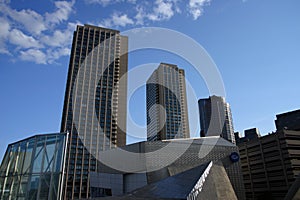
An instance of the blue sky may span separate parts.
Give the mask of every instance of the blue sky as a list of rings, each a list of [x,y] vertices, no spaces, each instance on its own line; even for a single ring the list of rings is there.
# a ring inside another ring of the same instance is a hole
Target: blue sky
[[[263,135],[275,130],[274,121],[276,114],[300,108],[299,102],[300,94],[300,11],[300,0],[194,0],[159,0],[151,1],[119,0],[115,1],[101,0],[61,1],[45,1],[38,3],[32,0],[0,0],[0,7],[0,88],[1,92],[0,117],[1,124],[0,133],[0,158],[4,154],[7,144],[38,133],[59,132],[72,35],[77,24],[93,24],[126,31],[133,28],[146,27],[162,27],[178,31],[192,38],[204,47],[216,64],[222,76],[226,92],[226,99],[231,105],[235,130],[241,132],[247,128],[258,127]],[[156,50],[145,50],[129,53],[129,69],[148,63],[171,62],[186,70],[186,76],[195,92],[197,98],[206,98],[209,94],[205,83],[201,77],[194,75],[193,67],[183,59],[169,53]],[[140,88],[130,99],[129,110],[134,121],[141,126],[145,126],[145,95],[144,88]],[[190,109],[195,108],[197,102],[190,102]],[[193,121],[199,122],[198,116],[192,115]],[[198,123],[193,124],[199,128]],[[129,80],[134,82],[134,77]]]

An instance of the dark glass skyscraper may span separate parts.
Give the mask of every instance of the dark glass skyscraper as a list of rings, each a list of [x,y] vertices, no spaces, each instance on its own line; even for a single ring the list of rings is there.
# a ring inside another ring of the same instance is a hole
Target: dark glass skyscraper
[[[189,129],[188,118],[187,101],[186,92],[185,77],[184,70],[179,68],[175,65],[171,64],[161,63],[157,69],[155,70],[147,81],[146,90],[147,112],[147,140],[151,141],[178,138],[190,138]]]
[[[69,146],[66,157],[66,175],[64,191],[64,198],[69,199],[88,198],[90,193],[89,182],[90,171],[97,171],[98,167],[97,160],[98,152],[126,144],[126,125],[127,83],[128,59],[127,51],[128,49],[128,38],[120,35],[120,31],[87,25],[82,26],[78,26],[74,33],[65,96],[61,128],[62,131],[67,131],[70,133]]]
[[[208,136],[219,135],[225,139],[235,144],[235,138],[234,133],[232,116],[230,106],[225,100],[225,98],[213,95],[206,99],[200,99],[198,102],[199,109],[200,119],[201,132],[200,133],[201,137]]]

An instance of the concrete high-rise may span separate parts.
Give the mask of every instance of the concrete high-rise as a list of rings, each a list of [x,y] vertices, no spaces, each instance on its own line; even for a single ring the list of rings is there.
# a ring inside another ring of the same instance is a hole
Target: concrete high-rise
[[[300,157],[300,131],[286,130],[283,129],[267,135],[247,140],[238,144],[245,187],[247,199],[272,199],[277,200],[284,199],[289,189],[299,175]]]
[[[244,130],[244,137],[240,137],[239,132],[236,132],[235,135],[235,141],[237,145],[240,143],[244,142],[261,137],[260,133],[258,128],[249,128],[251,129]]]
[[[233,124],[232,116],[230,106],[225,100],[225,98],[213,95],[208,98],[204,99],[199,99],[198,104],[199,108],[200,120],[201,131],[200,132],[201,137],[208,136],[219,135],[225,139],[235,144],[235,140]]]
[[[97,158],[98,152],[120,146],[126,145],[126,124],[127,84],[128,58],[128,38],[120,35],[119,31],[88,25],[78,26],[74,33],[73,38],[65,96],[61,127],[62,132],[69,132],[70,134],[66,158],[66,172],[64,190],[64,199],[70,199],[89,198],[90,194],[89,180],[90,178],[90,172],[98,170]]]
[[[245,137],[239,139],[238,144],[241,161],[242,170],[246,193],[246,199],[272,199],[276,200],[283,199],[292,199],[290,194],[286,195],[290,189],[292,194],[293,189],[291,188],[294,183],[298,185],[296,180],[300,173],[300,132],[299,128],[300,120],[299,110],[289,112],[276,115],[277,119],[275,121],[277,131],[261,136],[260,135],[257,129],[245,130]]]
[[[161,63],[157,69],[155,70],[147,81],[146,90],[147,112],[147,140],[150,141],[178,138],[190,138],[188,119],[187,101],[186,92],[185,75],[183,69],[179,69],[176,65],[164,63]]]
[[[300,122],[299,124],[300,118],[300,109],[296,110],[280,114],[276,115],[276,119],[277,118],[275,121],[276,129],[279,130],[285,129],[286,130],[300,130]]]

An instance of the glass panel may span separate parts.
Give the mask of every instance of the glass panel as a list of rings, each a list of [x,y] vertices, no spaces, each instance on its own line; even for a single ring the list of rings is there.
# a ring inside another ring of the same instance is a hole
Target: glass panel
[[[19,190],[18,194],[19,198],[18,200],[21,198],[19,197],[23,197],[25,198],[26,196],[27,188],[29,177],[27,176],[22,176],[20,183]]]
[[[10,176],[12,176],[15,171],[15,168],[16,162],[15,162],[17,158],[18,150],[18,145],[13,145],[12,148],[11,152],[11,156],[10,161],[8,167],[9,167],[8,174]]]
[[[52,174],[48,173],[42,176],[40,182],[41,180],[40,190],[39,199],[42,200],[47,200],[48,198],[49,189],[50,185],[51,175]]]
[[[16,199],[18,192],[19,181],[19,177],[18,176],[14,176],[13,179],[13,181],[10,193],[11,199]]]
[[[49,196],[50,194],[49,199],[51,200],[55,200],[57,199],[57,195],[59,187],[60,187],[59,180],[60,180],[60,176],[57,172],[57,174],[53,174],[52,179],[50,186],[50,192]]]
[[[60,172],[61,170],[61,164],[63,160],[63,150],[64,144],[63,137],[59,137],[58,141],[57,142],[57,148],[55,158],[55,170],[54,168],[53,172]]]
[[[10,192],[9,191],[9,190],[6,189],[5,191],[4,189],[1,199],[3,198],[4,199],[9,199]]]
[[[17,160],[16,172],[19,174],[23,173],[22,172],[23,162],[25,155],[26,147],[26,143],[24,142],[22,142],[19,147],[18,159]]]
[[[36,149],[34,158],[33,165],[32,173],[40,173],[42,169],[42,164],[44,153],[44,141],[38,141]]]
[[[3,199],[1,198],[2,196],[2,191],[4,190],[3,185],[4,187],[4,182],[5,178],[1,177],[0,178],[0,199]]]
[[[5,181],[5,188],[3,192],[4,197],[6,197],[8,198],[10,194],[11,187],[12,181],[12,177],[7,177]],[[5,199],[7,198],[3,198]]]
[[[38,175],[33,175],[31,178],[29,189],[29,194],[28,199],[33,200],[39,199],[37,197],[37,195],[38,189],[40,176]]]
[[[2,176],[2,177],[6,175],[6,172],[9,161],[11,148],[10,145],[7,149],[7,150],[2,161],[0,168],[0,176]]]
[[[32,139],[27,142],[27,148],[26,153],[24,158],[23,171],[24,174],[27,174],[31,172],[30,167],[31,162],[33,154],[33,149],[35,144],[35,140],[33,139]]]
[[[43,168],[43,172],[51,172],[53,167],[54,160],[54,156],[56,143],[55,143],[56,141],[52,139],[51,140],[51,141],[46,140],[46,148],[44,162]]]

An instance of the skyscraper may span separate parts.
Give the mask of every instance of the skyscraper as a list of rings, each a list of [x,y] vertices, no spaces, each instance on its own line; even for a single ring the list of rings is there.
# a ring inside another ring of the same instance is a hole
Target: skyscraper
[[[155,70],[147,81],[146,90],[147,112],[147,140],[150,141],[178,138],[190,138],[189,129],[188,118],[187,101],[186,92],[185,75],[183,69],[179,69],[176,65],[164,63],[161,63],[157,69]]]
[[[64,191],[64,198],[69,199],[88,198],[90,193],[89,184],[89,172],[93,171],[97,171],[97,160],[98,152],[126,144],[126,123],[127,85],[128,57],[127,53],[128,47],[128,38],[120,35],[120,31],[87,25],[82,26],[78,26],[74,33],[68,73],[61,127],[61,131],[68,131],[70,134],[66,158],[66,175]]]
[[[226,101],[225,103],[225,98],[213,95],[206,99],[199,99],[198,104],[199,108],[200,120],[201,131],[200,132],[201,137],[207,136],[219,135],[225,139],[235,144],[235,138],[234,133],[232,116],[230,106]]]

